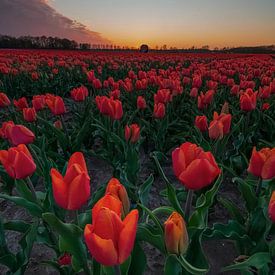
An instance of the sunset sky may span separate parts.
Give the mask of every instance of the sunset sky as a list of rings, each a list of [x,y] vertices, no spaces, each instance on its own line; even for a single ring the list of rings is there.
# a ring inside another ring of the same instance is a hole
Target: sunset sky
[[[266,45],[275,44],[275,0],[168,0],[74,0],[32,0],[27,2],[37,6],[37,13],[41,12],[41,6],[45,11],[45,17],[48,21],[49,13],[56,13],[63,20],[75,20],[81,23],[81,32],[85,28],[85,35],[92,35],[88,42],[108,42],[118,45],[138,46],[142,43],[146,43],[153,47],[167,44],[167,46],[186,47],[207,45],[215,47],[251,45]],[[28,34],[28,27],[15,31],[12,27],[6,27],[6,33],[19,35],[21,31]],[[0,0],[0,7],[2,1],[9,5],[12,1],[15,5],[26,5],[26,1],[20,0]],[[21,16],[25,20],[24,16],[30,16],[27,12],[12,19],[20,21]],[[74,38],[84,41],[85,37],[78,38],[76,31]],[[11,11],[10,6],[3,16],[8,17],[7,12]],[[50,26],[47,30],[47,35],[51,32]],[[62,32],[62,22],[58,34]],[[31,28],[30,34],[34,33],[35,29]],[[43,23],[41,18],[41,25],[48,26]],[[17,26],[23,25],[19,21]],[[3,25],[0,30],[3,34]],[[40,16],[35,16],[38,21]],[[55,14],[52,19],[56,20]],[[67,35],[66,30],[63,35]],[[17,24],[12,22],[9,24]]]

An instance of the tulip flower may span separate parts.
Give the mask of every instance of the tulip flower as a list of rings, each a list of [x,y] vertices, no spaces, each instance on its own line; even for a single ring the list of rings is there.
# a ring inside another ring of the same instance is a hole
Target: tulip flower
[[[130,126],[126,125],[125,128],[125,140],[128,141],[130,140],[131,143],[135,143],[139,140],[140,136],[140,129],[139,125],[135,124],[131,124]]]
[[[268,110],[270,108],[270,104],[268,103],[263,103],[262,108],[263,111]]]
[[[0,137],[4,139],[8,139],[9,137],[10,128],[14,126],[15,125],[13,121],[6,121],[8,122],[4,122],[3,121],[2,126],[0,129]]]
[[[153,115],[155,118],[159,118],[160,119],[164,117],[165,115],[165,105],[162,103],[157,103],[159,104],[154,104],[154,110]]]
[[[45,106],[45,96],[43,95],[35,95],[37,96],[33,96],[32,103],[33,106],[36,111],[38,111],[42,110]]]
[[[64,253],[63,255],[59,257],[57,261],[60,266],[66,266],[71,265],[72,259],[71,255],[68,253]]]
[[[106,266],[113,266],[122,264],[130,255],[133,248],[136,235],[138,219],[138,210],[132,210],[126,217],[123,221],[117,213],[106,207],[101,207],[97,213],[96,217],[93,217],[93,221],[92,224],[86,224],[84,231],[84,235],[85,241],[91,254],[97,262]]]
[[[4,138],[7,138],[10,142],[12,145],[16,146],[20,144],[29,144],[33,142],[35,138],[35,136],[33,132],[26,127],[22,125],[16,125],[12,122],[9,122],[2,127],[3,131]],[[3,128],[4,126],[4,130]]]
[[[146,102],[144,98],[145,97],[139,96],[137,98],[137,109],[141,109],[140,110],[146,109]]]
[[[164,224],[165,245],[168,252],[173,254],[180,255],[184,254],[187,250],[189,242],[188,233],[187,231],[185,222],[183,218],[179,213],[175,212],[173,212]]]
[[[275,191],[273,191],[272,194],[269,204],[268,209],[268,213],[269,217],[274,224],[275,222]]]
[[[66,111],[65,105],[63,99],[59,96],[50,96],[46,97],[46,103],[49,108],[54,115],[63,115]]]
[[[264,148],[259,151],[258,152],[254,146],[252,153],[249,164],[248,171],[249,172],[255,176],[265,180],[271,179],[275,177],[275,148]]]
[[[13,100],[14,106],[16,106],[19,111],[21,111],[25,108],[28,108],[29,107],[27,101],[28,100],[24,97],[21,98],[17,100]]]
[[[61,121],[59,120],[58,120],[53,123],[53,124],[55,128],[59,129],[63,129],[63,126]]]
[[[85,100],[88,95],[88,89],[86,87],[82,86],[81,87],[75,88],[70,92],[71,94],[72,99],[77,102],[80,102]]]
[[[129,213],[130,207],[130,203],[128,195],[126,190],[124,186],[120,183],[118,179],[114,178],[112,178],[108,183],[107,187],[106,188],[106,193],[104,194],[109,194],[115,197],[121,201],[122,205],[122,217],[124,217]],[[109,206],[108,208],[110,208]]]
[[[16,147],[12,147],[7,150],[1,150],[0,153],[0,161],[9,176],[15,179],[24,179],[30,176],[35,172],[36,168],[36,166],[30,153],[26,146],[23,144],[21,144]]]
[[[207,118],[204,114],[203,116],[196,116],[195,121],[195,126],[202,132],[206,131],[208,128]]]
[[[208,91],[204,94],[201,92],[200,96],[198,96],[198,107],[199,109],[203,109],[207,107],[213,100],[213,97],[215,92],[214,90],[210,90]]]
[[[221,113],[219,116],[217,112],[214,112],[214,114],[213,121],[210,122],[209,129],[209,137],[212,139],[222,139],[224,135],[228,134],[230,131],[232,115],[230,114]]]
[[[56,169],[52,168],[50,173],[51,175],[52,181],[53,195],[56,203],[61,207],[68,210],[77,210],[81,208],[87,201],[90,195],[90,177],[89,177],[84,157],[81,152],[75,152],[70,158],[64,178]]]
[[[23,110],[23,114],[24,120],[28,122],[32,122],[36,121],[36,117],[37,115],[35,109],[36,108],[24,108]]]
[[[0,93],[0,107],[3,107],[1,108],[9,106],[11,102],[10,101],[6,94],[1,92]]]
[[[204,152],[202,148],[196,145],[189,142],[185,142],[180,147],[175,149],[172,153],[173,170],[176,176],[185,187],[192,190],[198,190],[207,186],[210,185],[221,172],[211,152]]]
[[[114,120],[118,120],[122,118],[123,114],[122,104],[120,100],[117,100],[111,99],[105,96],[96,96],[96,104],[100,112],[101,113],[110,117]]]
[[[256,108],[257,98],[257,92],[253,92],[253,90],[251,89],[247,89],[246,92],[241,95],[240,100],[240,106],[241,110],[246,111],[250,111],[255,109]]]

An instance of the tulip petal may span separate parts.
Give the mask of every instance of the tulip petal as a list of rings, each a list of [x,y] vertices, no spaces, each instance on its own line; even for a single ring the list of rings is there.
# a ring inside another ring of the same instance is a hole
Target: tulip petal
[[[263,166],[261,174],[262,179],[271,179],[275,177],[275,154],[273,154],[267,159]]]
[[[78,164],[82,169],[84,171],[88,174],[88,172],[85,160],[83,154],[84,153],[79,152],[75,152],[70,158],[69,162],[68,163],[68,168],[72,166],[74,164]]]

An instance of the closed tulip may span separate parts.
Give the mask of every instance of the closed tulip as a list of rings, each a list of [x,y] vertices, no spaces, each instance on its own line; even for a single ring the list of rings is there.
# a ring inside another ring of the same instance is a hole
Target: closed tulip
[[[246,111],[251,111],[255,109],[256,108],[257,98],[257,92],[253,92],[253,90],[251,89],[247,89],[246,92],[241,95],[240,100],[240,106],[241,110]]]
[[[28,100],[24,97],[21,98],[17,100],[13,100],[14,106],[16,106],[19,111],[21,111],[25,108],[28,108],[29,107],[27,101]]]
[[[10,128],[14,126],[15,125],[13,121],[7,121],[2,123],[2,127],[0,129],[0,137],[4,139],[8,139],[9,138]]]
[[[88,95],[88,89],[86,87],[82,86],[81,87],[75,88],[71,91],[71,96],[74,101],[79,102],[84,101]]]
[[[173,254],[180,255],[185,254],[186,250],[187,251],[189,240],[185,222],[183,218],[179,213],[175,212],[174,211],[166,221],[164,225],[165,244],[168,252]]]
[[[33,106],[36,111],[39,111],[43,109],[44,107],[45,109],[45,96],[43,95],[35,95],[37,96],[33,96],[32,103]]]
[[[196,116],[195,121],[195,126],[202,132],[206,131],[208,128],[207,118],[204,114],[203,116]]]
[[[122,118],[123,114],[123,110],[121,101],[119,100],[112,99],[105,96],[96,96],[96,104],[100,112],[101,113],[110,117],[114,120],[118,120]]]
[[[130,141],[131,143],[135,143],[139,140],[140,136],[140,129],[139,125],[135,124],[131,124],[130,126],[126,125],[125,128],[125,139],[126,141]]]
[[[268,210],[269,217],[274,224],[275,222],[275,191],[273,191],[271,198],[269,203]]]
[[[46,103],[49,108],[54,115],[63,115],[66,111],[65,105],[63,99],[59,96],[50,96],[46,98]]]
[[[16,147],[12,147],[7,150],[1,150],[0,153],[0,161],[4,167],[4,168],[9,176],[15,179],[22,179],[26,178],[34,173],[36,169],[36,166],[30,153],[27,148],[24,144],[21,144]]]
[[[120,183],[118,179],[114,178],[112,178],[108,183],[107,187],[106,188],[106,193],[104,194],[110,194],[120,200],[122,204],[122,217],[124,217],[129,213],[130,207],[130,203],[128,195],[126,190],[124,186]]]
[[[156,118],[160,119],[164,117],[165,115],[165,105],[162,103],[157,103],[159,104],[154,104],[154,109],[153,116]]]
[[[144,98],[145,97],[139,96],[137,98],[137,108],[141,110],[146,109],[146,102]]]
[[[24,108],[23,110],[23,114],[24,120],[28,122],[32,122],[36,121],[36,117],[37,115],[35,109],[36,108]]]
[[[185,142],[180,147],[175,149],[172,153],[173,170],[176,176],[185,187],[192,190],[198,190],[207,186],[210,185],[221,172],[211,152],[204,152],[202,148],[196,145],[189,142]]]
[[[126,217],[123,221],[117,213],[106,207],[101,207],[97,213],[96,217],[93,217],[93,224],[87,224],[84,231],[84,235],[85,241],[91,254],[96,261],[101,264],[108,266],[120,265],[129,257],[133,248],[135,240],[137,228],[138,218],[138,210],[132,210]]]
[[[248,171],[249,172],[255,176],[267,180],[267,179],[271,179],[275,177],[275,148],[264,148],[259,151],[258,152],[254,146],[252,153],[249,164]]]
[[[28,144],[33,143],[34,139],[35,141],[35,136],[33,132],[26,127],[22,125],[10,125],[6,130],[6,134],[9,141],[15,146],[16,146],[20,144]]]
[[[0,95],[0,107],[3,107],[1,108],[9,106],[11,103],[9,99],[6,94],[1,92]]]
[[[219,139],[224,138],[222,137],[230,132],[230,131],[232,115],[230,114],[221,113],[219,116],[217,112],[214,112],[214,114],[213,121],[210,122],[209,129],[209,137],[212,139]]]
[[[61,207],[68,210],[76,210],[81,208],[87,201],[90,195],[90,177],[89,177],[84,157],[81,152],[75,152],[70,158],[64,178],[56,169],[52,168],[50,173],[51,175],[52,181],[53,195],[56,203]]]

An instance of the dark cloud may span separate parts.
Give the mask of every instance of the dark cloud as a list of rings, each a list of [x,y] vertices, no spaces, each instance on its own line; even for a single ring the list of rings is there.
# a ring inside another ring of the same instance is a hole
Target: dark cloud
[[[40,36],[44,35],[49,36],[57,36],[59,37],[73,39],[79,42],[100,43],[107,43],[111,42],[102,37],[100,33],[92,31],[82,24],[59,13],[47,3],[47,0],[0,0],[0,34],[4,34],[16,36],[27,35]]]

